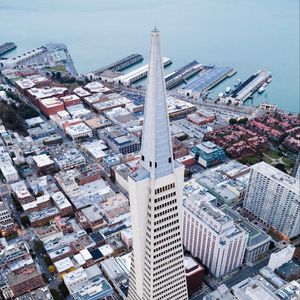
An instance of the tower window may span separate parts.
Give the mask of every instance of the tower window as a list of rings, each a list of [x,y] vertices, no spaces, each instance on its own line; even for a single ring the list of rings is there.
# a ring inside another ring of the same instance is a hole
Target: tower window
[[[170,164],[171,162],[171,158],[170,156],[168,160],[169,162]]]
[[[141,158],[142,160],[143,162],[144,160],[144,156],[143,154]]]
[[[155,168],[157,168],[157,162],[155,162]]]
[[[149,165],[151,168],[152,166],[152,162],[150,160]]]

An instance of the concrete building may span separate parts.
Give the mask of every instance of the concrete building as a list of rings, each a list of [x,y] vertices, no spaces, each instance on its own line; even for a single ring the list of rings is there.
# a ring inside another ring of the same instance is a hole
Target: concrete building
[[[28,213],[29,212],[39,211],[45,208],[47,208],[51,207],[51,203],[50,196],[47,194],[46,194],[36,198],[35,201],[30,202],[28,203],[22,204],[22,209],[23,207],[24,212]]]
[[[36,226],[40,226],[48,224],[48,223],[56,217],[60,215],[58,210],[56,207],[52,207],[50,208],[46,208],[39,211],[35,211],[31,213],[28,215],[31,225],[35,227]]]
[[[35,199],[31,194],[28,189],[25,183],[25,181],[19,181],[10,185],[12,191],[16,199],[22,204],[28,203],[34,201]]]
[[[226,157],[224,150],[220,147],[213,143],[208,141],[209,142],[204,142],[201,144],[195,146],[193,150],[195,154],[196,159],[198,160],[199,164],[206,168],[214,166],[221,163],[225,161]]]
[[[211,273],[216,277],[220,277],[233,271],[242,265],[249,234],[237,224],[235,224],[233,219],[216,207],[206,201],[196,200],[192,198],[184,199],[183,233],[183,239],[185,248],[194,256],[199,258],[203,264],[207,266]]]
[[[249,234],[249,237],[247,243],[244,259],[244,263],[249,263],[257,259],[262,255],[266,253],[269,249],[271,240],[271,237],[266,234],[263,230],[261,230],[247,219],[243,217],[237,212],[232,209],[226,205],[223,205],[220,209],[226,214],[233,218],[235,222]]]
[[[90,127],[94,135],[96,135],[98,130],[111,125],[111,122],[101,115],[94,118],[85,120],[84,122]]]
[[[54,167],[54,162],[52,159],[51,160],[47,154],[43,154],[34,156],[33,155],[33,159],[38,169],[38,174],[41,175],[41,174],[43,175],[48,173],[52,171],[53,171]]]
[[[251,167],[250,178],[243,206],[246,211],[251,215],[257,218],[267,225],[274,228],[288,238],[294,237],[300,234],[300,220],[299,216],[300,212],[300,193],[299,191],[300,181],[294,177],[290,176],[263,161]]]
[[[196,262],[192,257],[186,256],[184,258],[184,263],[187,281],[187,283],[188,293],[190,297],[196,292],[201,289],[202,285],[202,279],[204,275],[204,267],[203,267]]]
[[[64,193],[69,197],[74,196],[78,196],[80,193],[79,187],[75,179],[74,172],[73,174],[72,170],[68,170],[70,171],[61,171],[55,174],[54,177],[59,186]]]
[[[273,271],[278,268],[282,266],[284,264],[290,261],[293,257],[295,251],[295,247],[291,245],[288,245],[288,246],[281,250],[277,252],[272,253],[269,260],[268,267],[270,267]]]
[[[62,170],[67,170],[75,168],[82,166],[86,164],[86,161],[83,155],[75,148],[69,148],[71,149],[67,149],[63,152],[61,151],[57,152],[57,154],[54,159],[54,160],[58,167]]]
[[[0,231],[4,230],[4,231],[8,230],[13,227],[13,220],[11,216],[9,211],[4,203],[0,201]]]
[[[96,264],[85,269],[81,268],[74,271],[70,272],[64,276],[64,282],[68,289],[71,295],[73,300],[92,300],[105,299],[113,294],[113,289],[107,281],[103,276],[98,266]]]
[[[72,214],[73,211],[71,203],[68,200],[64,195],[62,192],[58,191],[58,192],[51,194],[51,197],[54,203],[54,204],[59,211],[61,216],[66,216]]]
[[[39,105],[38,105],[42,112],[47,116],[49,116],[55,114],[60,111],[63,111],[64,109],[64,105],[62,101],[55,97],[51,97],[51,98],[42,99],[39,101]]]
[[[114,152],[123,154],[124,155],[131,153],[136,152],[140,150],[140,139],[118,126],[111,126],[99,131],[99,138],[105,141],[109,148],[113,150]]]
[[[222,284],[214,291],[208,294],[203,297],[203,300],[236,300],[236,298],[231,294],[229,289],[228,289],[226,285]]]
[[[129,177],[129,196],[131,207],[133,238],[133,253],[129,278],[129,287],[128,300],[156,300],[160,299],[169,300],[187,300],[188,296],[183,257],[183,252],[181,234],[181,205],[184,176],[184,167],[176,164],[173,159],[166,99],[165,79],[163,73],[162,59],[160,47],[160,34],[155,28],[151,35],[151,46],[147,89],[145,105],[145,113],[141,154],[140,169]]]
[[[119,257],[111,258],[105,260],[101,262],[101,267],[104,273],[118,292],[119,295],[121,296],[122,300],[127,300],[128,290],[128,278],[130,267],[131,257],[131,253],[127,254]]]
[[[85,123],[81,122],[80,123],[68,126],[65,130],[67,135],[69,136],[74,140],[86,137],[92,137],[93,135],[92,131]]]
[[[0,169],[7,183],[10,183],[18,181],[19,179],[18,173],[13,165],[10,163],[9,162],[3,163],[0,162]]]
[[[282,299],[275,295],[273,291],[268,288],[265,284],[258,279],[256,278],[249,278],[247,279],[242,281],[236,285],[232,287],[232,290],[237,300],[243,300],[247,299],[252,300],[278,300]]]
[[[81,103],[80,99],[77,95],[71,94],[72,95],[68,95],[61,98],[61,99],[63,102],[65,106],[66,107],[74,105],[79,104]]]
[[[34,267],[28,267],[23,270],[23,272],[16,274],[11,273],[7,274],[7,279],[10,290],[11,290],[14,297],[17,297],[25,293],[40,287],[44,285],[44,281],[42,277],[42,273],[39,271]]]

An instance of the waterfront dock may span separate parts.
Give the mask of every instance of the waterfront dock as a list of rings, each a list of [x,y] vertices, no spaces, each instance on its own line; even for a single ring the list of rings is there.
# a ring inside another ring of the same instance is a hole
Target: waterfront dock
[[[204,67],[195,60],[191,62],[176,70],[165,77],[166,84],[166,88],[169,89],[175,88],[177,86],[192,76],[200,72]]]
[[[114,71],[115,72],[123,70],[126,68],[131,67],[131,66],[140,62],[143,60],[143,56],[140,54],[131,54],[131,55],[112,63],[93,72],[96,75],[98,75],[108,70],[110,71]]]
[[[114,83],[121,84],[128,86],[137,81],[147,76],[148,72],[148,64],[147,64],[143,66],[126,74],[119,76],[114,79]],[[167,57],[163,57],[163,59],[162,59],[164,67],[165,67],[171,64],[172,62],[172,60],[171,59]]]
[[[198,98],[205,95],[209,90],[224,80],[228,77],[232,76],[236,71],[231,67],[205,66],[198,76],[188,83],[177,92],[186,97],[191,97]]]
[[[6,42],[8,43],[5,43],[1,45],[0,46],[0,56],[13,50],[17,47],[15,43],[11,42]]]
[[[244,102],[251,96],[268,80],[271,75],[269,71],[261,70],[263,71],[259,71],[251,76],[246,80],[242,83],[234,90],[232,92],[228,98],[231,100],[240,102]]]

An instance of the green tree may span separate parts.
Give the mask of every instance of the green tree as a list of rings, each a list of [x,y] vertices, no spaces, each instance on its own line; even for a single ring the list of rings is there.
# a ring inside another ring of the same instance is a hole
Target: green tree
[[[62,294],[66,297],[69,295],[69,291],[64,282],[62,281],[58,286],[59,289]]]
[[[234,118],[232,118],[229,120],[229,124],[232,125],[237,124],[237,120]]]
[[[42,272],[42,276],[45,283],[49,283],[49,280],[47,276],[43,273]]]
[[[52,265],[52,261],[50,257],[48,256],[50,255],[45,255],[44,258],[45,263],[49,266]]]
[[[56,289],[50,289],[51,294],[54,299],[55,300],[62,300],[62,299],[59,293]]]
[[[22,216],[20,219],[21,223],[24,227],[28,227],[30,225],[30,221],[28,216]]]
[[[34,248],[37,253],[44,253],[46,252],[44,246],[43,242],[39,240],[35,240],[34,244]]]
[[[243,125],[247,124],[248,120],[248,118],[242,118],[237,121],[239,125],[240,124],[245,124]]]

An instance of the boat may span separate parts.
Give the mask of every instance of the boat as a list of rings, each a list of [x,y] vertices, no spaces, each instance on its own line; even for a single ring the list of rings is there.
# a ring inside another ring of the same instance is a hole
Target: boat
[[[262,86],[258,89],[258,93],[260,93],[260,94],[264,92],[265,90],[265,86],[264,85]]]
[[[222,93],[219,93],[218,97],[219,95],[219,98],[222,98],[224,95],[224,93],[220,92]]]
[[[271,83],[272,79],[272,76],[271,76],[267,79],[267,83]]]
[[[230,93],[231,89],[231,87],[227,87],[225,91],[227,92],[225,93]]]
[[[235,82],[234,86],[237,87],[241,84],[241,80],[239,79],[237,79],[236,84]]]

